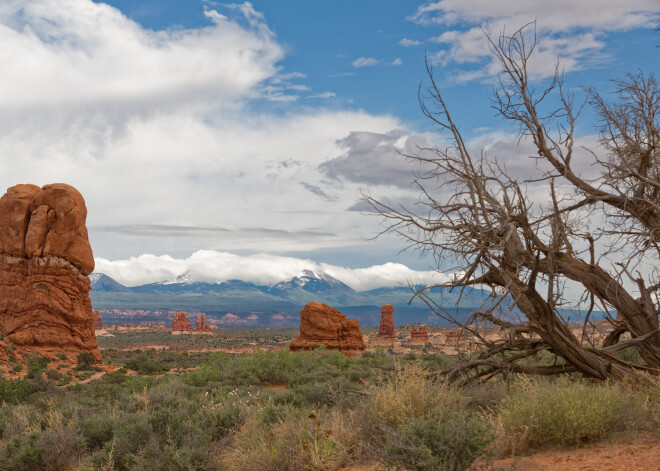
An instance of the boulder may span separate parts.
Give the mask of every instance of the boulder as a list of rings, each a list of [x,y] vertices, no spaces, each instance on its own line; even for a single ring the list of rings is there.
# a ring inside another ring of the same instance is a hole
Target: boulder
[[[393,317],[394,307],[390,304],[386,304],[381,307],[381,317],[378,334],[378,337],[394,338],[395,337]]]
[[[177,312],[173,321],[172,334],[192,333],[192,330],[189,318],[187,316],[184,312]]]
[[[311,350],[323,345],[329,349],[335,349],[349,356],[359,355],[366,347],[359,325],[359,321],[352,319],[348,319],[341,313],[325,304],[310,301],[301,311],[300,335],[290,343],[289,350],[293,352],[300,350]]]
[[[425,326],[421,325],[418,329],[413,328],[411,332],[411,343],[416,344],[425,344],[429,343],[429,338],[428,333]]]
[[[74,188],[65,184],[53,184],[40,188],[34,185],[17,185],[8,189],[0,199],[0,332],[23,352],[55,353],[60,352],[74,354],[88,351],[99,361],[101,357],[94,331],[94,318],[89,294],[90,284],[88,276],[94,269],[94,260],[85,223],[87,212],[83,196]]]

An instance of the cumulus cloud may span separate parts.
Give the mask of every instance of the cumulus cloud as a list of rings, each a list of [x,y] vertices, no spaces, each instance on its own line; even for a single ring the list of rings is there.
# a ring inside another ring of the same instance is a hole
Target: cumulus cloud
[[[443,0],[427,3],[419,7],[409,19],[421,24],[441,26],[445,31],[432,40],[448,48],[431,54],[432,60],[445,65],[451,62],[456,64],[479,63],[482,67],[477,71],[473,70],[454,75],[453,80],[466,81],[484,78],[497,72],[498,66],[490,54],[484,32],[496,39],[503,29],[510,33],[516,29],[537,19],[538,45],[537,55],[528,67],[532,74],[539,77],[552,74],[555,61],[559,59],[564,70],[573,71],[597,66],[607,54],[604,38],[607,33],[656,26],[660,18],[660,5],[655,0],[633,0],[625,2],[614,0],[587,0],[578,2],[567,0],[549,2],[541,0],[522,2],[515,0],[488,2],[477,0]]]
[[[403,62],[401,58],[395,58],[391,63],[390,65],[395,66],[399,66],[403,64]]]
[[[377,59],[372,57],[361,57],[352,62],[353,67],[358,68],[373,66],[377,65],[381,62]]]
[[[221,13],[207,7],[208,26],[192,29],[153,31],[142,27],[111,6],[89,0],[17,0],[0,3],[0,153],[0,189],[27,182],[41,185],[63,181],[77,187],[86,199],[91,240],[96,254],[123,257],[145,252],[168,253],[191,252],[200,248],[276,252],[364,244],[362,234],[372,224],[344,211],[355,200],[356,186],[331,186],[317,165],[343,152],[337,142],[354,131],[384,133],[401,126],[396,118],[357,111],[333,111],[309,108],[296,114],[257,112],[252,104],[264,99],[289,100],[309,91],[302,73],[281,70],[282,49],[263,16],[249,4],[235,5]],[[172,234],[172,227],[192,227],[185,237]],[[218,230],[210,237],[208,228],[234,228],[220,237]],[[247,236],[236,228],[264,228]],[[279,237],[282,233],[310,235],[306,237]],[[299,211],[283,219],[282,211]],[[311,233],[334,234],[319,238]]]
[[[405,286],[410,282],[417,284],[427,284],[444,282],[450,279],[448,275],[433,271],[415,271],[402,264],[390,263],[363,268],[354,269],[290,257],[285,257],[262,253],[246,256],[242,256],[226,252],[199,250],[187,258],[179,259],[166,255],[157,256],[146,254],[124,260],[111,261],[103,258],[96,258],[96,272],[103,273],[128,286],[132,286],[163,281],[172,281],[185,273],[191,281],[218,283],[229,280],[237,279],[261,285],[268,285],[303,275],[303,270],[310,270],[327,274],[345,283],[357,291],[363,291],[383,287]]]
[[[420,148],[428,147],[429,143],[424,136],[414,134],[402,129],[397,129],[384,133],[362,132],[353,132],[337,143],[345,151],[343,154],[320,165],[320,170],[333,179],[340,179],[360,183],[397,186],[403,188],[410,188],[414,170],[419,170],[405,158],[405,154],[417,154],[421,152]]]
[[[400,45],[404,47],[411,47],[416,46],[422,44],[422,42],[417,40],[413,40],[406,38],[404,38],[399,41]]]

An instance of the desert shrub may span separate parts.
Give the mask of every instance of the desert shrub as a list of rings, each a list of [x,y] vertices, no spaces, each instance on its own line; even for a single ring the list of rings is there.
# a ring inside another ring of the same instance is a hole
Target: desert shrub
[[[56,381],[62,378],[62,374],[56,370],[50,369],[49,369],[45,371],[46,377],[51,380]]]
[[[392,428],[404,425],[411,418],[419,418],[434,410],[451,407],[459,401],[459,394],[457,390],[444,385],[435,384],[427,379],[419,364],[413,363],[402,367],[398,366],[392,376],[386,381],[372,389],[371,414],[375,423],[381,425]]]
[[[366,446],[361,430],[352,413],[343,414],[336,410],[325,414],[311,414],[307,417],[299,411],[268,425],[264,425],[257,416],[251,416],[243,427],[236,433],[233,447],[224,455],[222,464],[228,469],[237,471],[257,469],[267,471],[337,469],[361,454]]]
[[[68,358],[66,354],[62,353],[56,353],[55,356],[56,357],[61,360],[67,360]]]
[[[0,456],[0,468],[10,471],[28,471],[44,469],[46,462],[46,455],[44,451],[37,442],[38,437],[38,433],[34,432],[26,437],[16,436],[10,437],[8,441],[5,443]]]
[[[554,444],[569,446],[576,446],[588,441],[606,438],[614,432],[638,426],[644,422],[645,408],[645,399],[638,393],[624,389],[622,385],[607,383],[595,385],[580,381],[573,381],[567,378],[559,378],[553,381],[537,380],[522,378],[514,386],[511,392],[502,400],[495,417],[498,435],[497,448],[501,454],[519,454],[529,449]]]
[[[95,359],[91,353],[87,352],[83,352],[77,355],[77,361],[78,365],[92,365],[95,363]]]
[[[48,360],[44,357],[37,353],[29,356],[27,363],[27,378],[33,378],[38,375],[45,370],[48,366]]]
[[[171,369],[169,365],[154,359],[149,358],[145,355],[140,355],[126,361],[124,365],[125,368],[135,371],[142,375],[152,375],[165,372]]]
[[[467,470],[475,459],[482,455],[493,439],[492,426],[485,418],[460,408],[445,408],[431,411],[423,416],[410,418],[404,425],[385,434],[385,461],[397,467],[402,467],[409,470]]]
[[[16,372],[20,372],[24,369],[23,364],[20,363],[13,366],[11,371]]]
[[[18,403],[27,399],[32,394],[41,390],[41,387],[26,379],[20,379],[16,380],[10,380],[0,381],[0,403],[4,402],[9,403]]]
[[[113,439],[115,423],[113,419],[103,414],[94,414],[90,416],[82,419],[78,423],[79,427],[80,427],[88,449],[91,450],[101,449],[105,444]]]
[[[393,466],[414,470],[456,470],[467,469],[474,460],[483,453],[492,440],[491,425],[479,412],[470,410],[466,407],[467,401],[461,400],[460,393],[457,389],[430,381],[419,363],[411,363],[402,368],[399,365],[389,379],[372,388],[370,414],[375,430],[383,444],[385,451],[385,460]]]

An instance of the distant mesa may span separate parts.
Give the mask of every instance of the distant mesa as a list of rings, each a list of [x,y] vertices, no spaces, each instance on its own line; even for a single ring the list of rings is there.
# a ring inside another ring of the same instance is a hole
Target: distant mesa
[[[172,333],[173,335],[186,334],[191,334],[192,330],[189,318],[184,312],[177,312],[174,318],[173,322]]]
[[[322,345],[329,349],[335,349],[348,356],[356,356],[365,350],[366,346],[357,320],[347,318],[341,313],[325,304],[310,301],[300,312],[301,320],[299,337],[293,340],[289,346],[289,350],[293,352],[301,350],[312,350]]]
[[[34,185],[17,185],[8,189],[0,199],[0,332],[22,352],[71,353],[89,352],[99,361],[101,357],[94,330],[94,318],[89,294],[90,282],[88,275],[94,270],[94,260],[86,226],[87,211],[83,197],[75,188],[65,184],[51,184],[41,188]]]
[[[428,333],[425,326],[421,325],[418,329],[413,328],[411,332],[411,337],[410,342],[413,344],[425,344],[429,343],[429,338]]]

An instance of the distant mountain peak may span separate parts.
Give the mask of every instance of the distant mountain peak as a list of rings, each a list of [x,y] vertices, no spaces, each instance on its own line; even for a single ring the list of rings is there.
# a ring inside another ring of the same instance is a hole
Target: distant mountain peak
[[[103,273],[95,272],[91,274],[90,273],[89,277],[91,285],[90,288],[93,291],[120,292],[127,292],[131,290]]]
[[[344,291],[353,291],[349,286],[329,275],[324,273],[317,273],[311,270],[305,269],[300,276],[294,277],[287,281],[280,282],[270,286],[269,291],[286,291],[298,287],[308,292],[317,293],[337,289]]]

